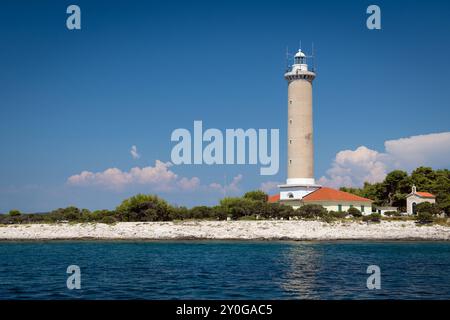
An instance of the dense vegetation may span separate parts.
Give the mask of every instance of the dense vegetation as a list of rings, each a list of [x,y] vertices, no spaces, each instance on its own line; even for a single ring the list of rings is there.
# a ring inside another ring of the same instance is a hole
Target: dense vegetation
[[[443,211],[450,216],[450,170],[446,169],[440,170],[434,170],[428,167],[418,167],[409,176],[406,171],[397,170],[390,172],[382,182],[371,184],[366,182],[362,188],[341,188],[341,190],[374,200],[374,205],[385,206],[394,206],[399,207],[399,211],[406,212],[406,197],[411,191],[411,186],[416,185],[418,191],[425,191],[436,195],[436,200],[437,208]]]
[[[173,206],[157,196],[139,194],[125,200],[114,210],[99,210],[93,211],[71,207],[57,209],[45,214],[24,214],[16,210],[12,210],[7,214],[0,215],[0,224],[27,223],[84,222],[96,222],[109,223],[135,221],[167,221],[197,219],[208,220],[222,220],[231,219],[235,220],[278,219],[315,219],[329,222],[338,219],[349,217],[369,222],[380,222],[381,216],[375,213],[365,217],[357,208],[353,207],[346,212],[328,212],[323,206],[312,204],[307,204],[295,210],[291,207],[274,203],[267,203],[267,194],[259,190],[248,192],[242,197],[231,197],[222,199],[217,206],[198,206],[191,208]],[[416,219],[422,223],[432,222],[444,210],[449,216],[450,200],[450,170],[440,170],[434,171],[430,168],[421,167],[412,172],[411,177],[405,172],[397,170],[389,173],[384,181],[376,184],[365,184],[362,189],[348,188],[340,188],[342,190],[372,199],[379,205],[390,205],[404,207],[406,195],[410,192],[411,185],[415,183],[419,190],[424,190],[437,194],[437,204],[422,203],[416,206],[417,215]],[[393,219],[397,218],[400,214],[396,211],[385,214]]]

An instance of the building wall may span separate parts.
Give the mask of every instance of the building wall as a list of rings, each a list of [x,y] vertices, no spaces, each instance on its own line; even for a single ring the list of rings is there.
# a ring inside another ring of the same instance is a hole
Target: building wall
[[[364,215],[368,215],[372,213],[372,206],[370,202],[333,202],[319,201],[317,202],[308,202],[308,204],[310,203],[319,204],[323,206],[329,211],[348,211],[352,206],[356,208],[361,211]],[[341,208],[338,208],[340,204]],[[361,207],[363,206],[364,208]]]
[[[418,203],[428,202],[433,204],[435,203],[435,199],[431,198],[423,198],[413,194],[414,195],[409,195],[407,198],[407,213],[410,215],[414,214],[413,213],[413,203],[420,204]]]
[[[317,190],[320,187],[306,186],[294,186],[290,187],[286,185],[280,188],[280,200],[300,200],[304,197],[312,192]]]
[[[392,207],[388,208],[376,208],[376,212],[379,213],[384,216],[386,212],[393,211],[398,211],[398,208],[396,207]]]
[[[361,211],[364,215],[368,215],[372,213],[372,204],[369,202],[348,202],[320,201],[312,202],[314,201],[309,201],[305,203],[298,201],[283,201],[282,204],[289,205],[296,209],[305,204],[316,204],[321,205],[329,211],[339,211],[339,205],[341,205],[341,211],[347,211],[352,206],[356,208]],[[364,206],[363,210],[362,210],[361,206]]]

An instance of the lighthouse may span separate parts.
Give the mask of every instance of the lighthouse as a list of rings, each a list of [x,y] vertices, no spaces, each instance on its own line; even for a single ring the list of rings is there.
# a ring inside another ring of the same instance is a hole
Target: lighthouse
[[[313,134],[313,101],[312,97],[313,81],[316,76],[315,72],[309,68],[307,61],[307,57],[301,49],[294,56],[293,63],[284,75],[288,85],[288,93],[287,152],[287,177],[286,184],[280,186],[280,201],[289,203],[295,206],[295,202],[301,201],[303,197],[321,187],[315,183],[314,174],[314,157]]]
[[[294,55],[293,63],[283,76],[287,82],[288,96],[287,143],[287,179],[285,184],[279,185],[279,194],[268,196],[268,202],[289,205],[296,209],[306,204],[319,205],[330,211],[344,212],[356,207],[364,215],[370,214],[372,210],[372,200],[327,187],[323,187],[315,183],[314,174],[313,118],[313,101],[312,96],[313,82],[316,76],[315,70],[309,68],[307,61],[309,57],[300,50]]]

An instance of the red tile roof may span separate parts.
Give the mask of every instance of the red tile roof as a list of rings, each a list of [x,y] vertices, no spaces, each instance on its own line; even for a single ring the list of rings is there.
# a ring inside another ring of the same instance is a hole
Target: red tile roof
[[[366,202],[372,202],[372,200],[341,191],[326,187],[322,187],[307,195],[302,200],[306,202],[321,201],[343,201]]]
[[[432,194],[427,192],[417,192],[415,193],[421,197],[428,198],[435,198],[435,195]]]
[[[345,192],[326,187],[322,187],[312,192],[304,197],[303,201],[307,202],[322,201],[338,201],[346,202],[344,201],[357,202],[372,202],[372,200]],[[275,194],[268,197],[268,202],[270,203],[277,202],[281,199],[279,194]]]
[[[269,195],[268,198],[267,202],[272,203],[278,202],[280,199],[280,195],[278,194],[274,194],[276,195]]]

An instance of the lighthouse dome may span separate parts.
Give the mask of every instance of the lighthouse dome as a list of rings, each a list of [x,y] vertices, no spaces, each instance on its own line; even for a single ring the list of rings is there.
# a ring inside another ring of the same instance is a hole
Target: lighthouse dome
[[[299,50],[295,55],[294,57],[297,57],[295,58],[300,57],[306,57],[306,56],[301,50],[300,48]]]
[[[299,50],[294,56],[294,67],[295,65],[299,66],[302,66],[301,70],[307,70],[306,61],[306,56],[299,48]]]

